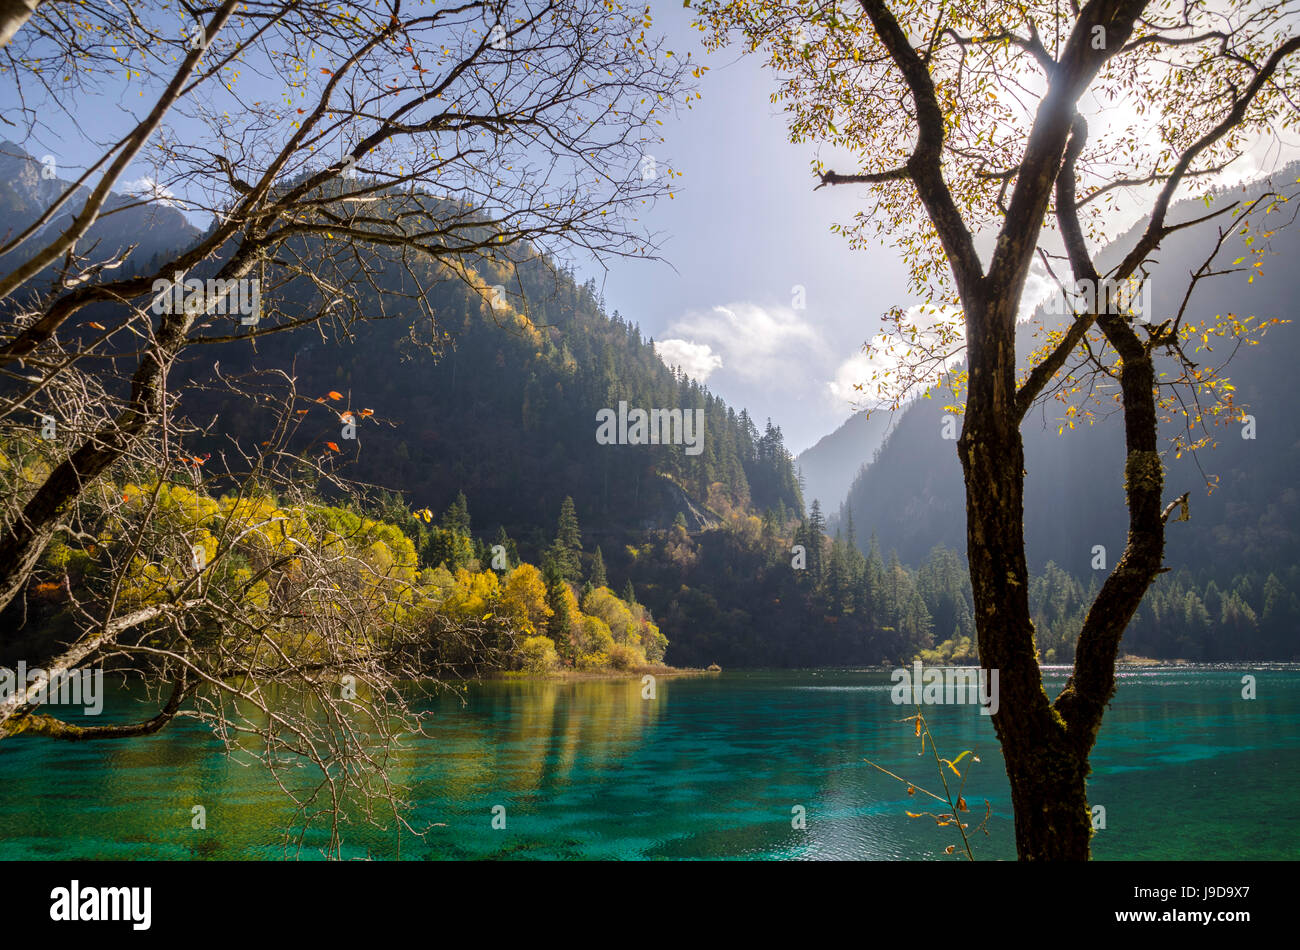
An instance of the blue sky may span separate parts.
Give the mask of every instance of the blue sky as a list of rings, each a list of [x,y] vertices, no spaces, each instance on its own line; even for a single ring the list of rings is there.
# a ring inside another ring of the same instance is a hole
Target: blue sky
[[[651,157],[679,172],[672,199],[661,200],[643,218],[650,231],[661,233],[660,261],[621,259],[572,261],[582,278],[595,277],[610,310],[640,324],[643,334],[654,338],[666,363],[679,365],[737,408],[746,407],[760,424],[769,417],[784,430],[788,448],[797,453],[837,427],[854,409],[853,383],[862,381],[870,371],[860,347],[880,329],[880,315],[893,306],[912,306],[901,259],[892,247],[850,251],[847,240],[830,232],[832,223],[847,223],[862,206],[861,188],[843,187],[816,190],[810,164],[815,148],[788,143],[784,115],[769,101],[775,83],[758,56],[742,56],[735,48],[708,55],[679,2],[654,3],[655,31],[667,33],[670,47],[708,66],[692,108],[664,121],[664,142]],[[74,117],[47,114],[30,151],[54,150],[71,166],[93,155],[87,139],[114,140],[137,107],[128,91],[115,103],[110,89],[100,103],[78,109]],[[1300,154],[1295,142],[1237,166],[1244,178]],[[1122,128],[1137,119],[1132,109],[1106,102],[1107,121]],[[147,173],[144,167],[130,169],[119,183],[120,190]],[[15,103],[7,84],[0,92],[0,107],[9,112]],[[1031,310],[1036,292],[1032,277],[1024,310]],[[827,159],[830,167],[847,172],[859,170]]]
[[[785,431],[787,446],[797,453],[837,426],[851,413],[851,360],[879,326],[879,315],[894,304],[907,303],[904,272],[894,250],[850,251],[847,240],[830,232],[832,222],[848,220],[861,205],[853,188],[813,190],[812,147],[788,143],[784,116],[768,99],[775,86],[757,57],[741,57],[734,49],[707,56],[689,26],[689,12],[666,3],[656,9],[657,23],[679,48],[708,66],[692,109],[665,124],[664,156],[683,177],[673,199],[660,202],[647,217],[652,230],[663,231],[662,261],[611,261],[602,281],[607,304],[640,324],[644,333],[655,337],[667,362],[680,363],[730,403],[747,408],[761,422],[769,416]],[[792,289],[803,287],[803,309]]]

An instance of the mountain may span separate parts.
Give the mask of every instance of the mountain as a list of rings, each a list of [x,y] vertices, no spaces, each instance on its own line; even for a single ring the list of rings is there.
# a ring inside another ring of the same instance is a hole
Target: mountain
[[[679,514],[693,532],[716,525],[727,510],[801,509],[793,468],[778,428],[763,429],[704,387],[666,367],[636,325],[603,309],[594,287],[544,261],[521,263],[507,279],[523,288],[522,310],[496,310],[462,281],[423,273],[423,303],[435,314],[435,329],[414,305],[401,303],[408,290],[396,265],[375,279],[388,300],[389,316],[336,336],[308,333],[272,334],[251,345],[238,341],[191,349],[179,371],[198,387],[181,399],[192,419],[219,419],[213,438],[194,443],[194,451],[217,451],[230,437],[255,447],[274,417],[236,392],[219,393],[211,384],[216,374],[257,380],[290,366],[306,412],[294,447],[319,454],[330,441],[339,447],[333,461],[342,475],[403,493],[416,507],[445,508],[463,491],[487,525],[502,527],[529,546],[543,544],[564,498],[572,497],[589,535],[616,543],[625,535],[671,526]],[[600,415],[631,416],[636,409],[693,414],[698,444],[630,444],[602,444]],[[355,439],[344,436],[339,413],[357,413]],[[278,303],[289,315],[306,313],[307,301],[291,299]],[[479,275],[488,286],[508,281],[481,263]],[[332,391],[340,398],[316,402]]]
[[[260,399],[290,374],[304,407],[293,448],[317,454],[333,442],[338,473],[403,495],[415,506],[442,510],[463,491],[488,528],[502,527],[536,554],[546,543],[563,499],[571,496],[591,538],[616,544],[650,530],[669,528],[680,518],[691,532],[715,528],[729,511],[803,510],[796,476],[779,427],[758,424],[702,386],[666,367],[634,322],[607,312],[592,280],[582,284],[570,270],[528,248],[514,248],[512,262],[479,260],[460,278],[435,262],[375,249],[371,284],[356,281],[364,319],[351,326],[323,321],[305,330],[190,346],[171,371],[184,414],[209,432],[186,447],[196,453],[254,449],[275,417]],[[147,273],[203,235],[172,207],[137,207],[129,196],[113,194],[106,206],[117,209],[89,232],[96,260],[136,247],[120,273]],[[43,163],[10,143],[0,148],[0,207],[14,232],[39,214],[69,183],[46,175]],[[262,328],[307,316],[321,305],[310,282],[269,266],[260,279],[277,292]],[[665,410],[664,433],[678,444],[636,436],[636,413]],[[325,246],[313,238],[291,248],[299,260],[328,260]],[[605,412],[632,418],[602,439],[599,420]],[[112,305],[85,310],[79,323],[110,318]],[[339,414],[356,412],[356,433],[343,434]],[[212,260],[189,276],[206,277],[220,262]],[[509,287],[506,301],[494,300],[491,288]],[[230,327],[220,325],[206,332],[227,335]],[[234,390],[216,380],[240,380]],[[63,211],[46,229],[67,219]]]
[[[201,234],[178,209],[161,203],[141,204],[138,197],[114,192],[106,201],[100,215],[77,247],[97,265],[135,245],[126,268],[139,270],[148,259],[193,242]],[[19,230],[37,219],[72,183],[59,177],[59,169],[52,156],[35,157],[8,140],[0,143],[0,218],[4,223],[0,246],[17,236]],[[0,272],[7,272],[28,259],[53,236],[61,232],[83,208],[91,190],[80,186],[59,211],[19,248],[0,256]],[[57,270],[51,265],[33,280],[34,286],[47,286]]]
[[[1300,459],[1300,422],[1289,408],[1300,327],[1293,323],[1272,327],[1259,346],[1242,346],[1226,368],[1238,401],[1256,420],[1256,439],[1243,439],[1240,422],[1212,428],[1219,447],[1165,459],[1169,497],[1191,490],[1191,521],[1170,526],[1167,560],[1195,568],[1229,564],[1260,569],[1279,557],[1300,555],[1299,499],[1293,474]],[[1050,560],[1079,577],[1091,573],[1092,545],[1103,544],[1113,556],[1123,547],[1127,522],[1122,490],[1124,456],[1122,422],[1118,414],[1057,433],[1064,420],[1063,408],[1050,400],[1034,408],[1025,422],[1027,546],[1031,567],[1037,570]],[[875,460],[854,482],[847,501],[860,531],[874,529],[883,548],[897,550],[905,563],[918,563],[936,542],[964,549],[964,492],[955,441],[943,438],[944,399],[914,400],[901,414]],[[1188,319],[1211,318],[1222,312],[1294,319],[1300,275],[1285,262],[1300,259],[1300,229],[1280,229],[1271,240],[1272,257],[1265,257],[1262,277],[1249,284],[1239,275],[1204,281],[1190,303]],[[1201,263],[1217,236],[1211,227],[1177,232],[1163,245],[1151,277],[1155,313],[1172,313],[1181,301],[1187,274]],[[1131,231],[1100,256],[1103,269],[1133,242]],[[1183,220],[1205,210],[1197,201],[1175,205],[1169,219]],[[1228,342],[1215,341],[1204,361],[1218,363]],[[1207,496],[1202,471],[1220,476],[1219,488]],[[1031,333],[1021,332],[1022,363],[1035,340]],[[1220,259],[1228,260],[1247,252],[1239,247],[1226,246]],[[1277,175],[1282,181],[1295,181],[1299,166]],[[1036,319],[1039,328],[1057,323],[1040,314]],[[1163,434],[1171,435],[1181,420],[1166,423]],[[1259,195],[1264,187],[1255,184],[1245,196]]]
[[[648,607],[670,643],[667,663],[751,667],[973,660],[973,607],[962,557],[964,500],[954,444],[941,436],[942,400],[919,400],[894,418],[857,416],[803,455],[805,492],[778,425],[758,422],[664,365],[634,322],[606,308],[593,283],[523,247],[513,263],[479,261],[461,280],[435,264],[374,254],[367,280],[355,284],[363,320],[188,347],[172,369],[171,388],[197,432],[177,448],[194,455],[255,451],[278,415],[267,401],[292,397],[292,452],[324,460],[341,474],[402,496],[374,492],[376,513],[407,531],[426,570],[447,562],[446,536],[407,509],[443,511],[473,543],[455,557],[482,561],[487,545],[503,541],[513,558],[544,565],[557,540],[557,514],[578,581],[605,580],[630,605]],[[1258,420],[1258,440],[1229,439],[1209,458],[1225,473],[1221,491],[1193,499],[1192,522],[1171,525],[1171,562],[1185,569],[1160,578],[1135,626],[1147,655],[1206,659],[1290,657],[1300,616],[1300,544],[1296,544],[1294,470],[1300,437],[1285,400],[1294,327],[1288,324],[1237,356],[1233,380]],[[1100,576],[1088,567],[1094,543],[1116,555],[1124,541],[1119,432],[1113,422],[1056,436],[1057,421],[1044,409],[1026,429],[1030,500],[1031,605],[1047,659],[1068,660],[1079,616]],[[1246,294],[1257,313],[1288,307],[1295,276],[1272,275],[1253,284],[1214,287],[1196,305],[1226,310]],[[131,265],[142,273],[200,233],[161,212],[115,240],[161,249]],[[262,280],[277,288],[267,321],[290,320],[320,309],[313,286],[267,269]],[[630,422],[636,409],[679,410],[695,424],[664,444],[634,444]],[[47,186],[25,172],[5,201],[32,217]],[[840,488],[880,441],[876,459],[855,478],[838,523],[825,525]],[[1190,458],[1171,464],[1170,495],[1200,483]],[[1161,257],[1174,273],[1186,272],[1194,250],[1174,241]],[[79,323],[120,319],[110,304],[79,314]],[[291,249],[295,260],[311,260],[322,250],[305,241]],[[1156,307],[1168,307],[1175,291],[1156,281]],[[505,306],[483,293],[497,284],[512,288]],[[1295,256],[1295,235],[1282,234],[1275,249]]]
[[[1160,610],[1175,609],[1182,624],[1195,631],[1203,600],[1218,598],[1223,590],[1237,593],[1262,625],[1265,612],[1274,612],[1275,658],[1295,655],[1294,627],[1286,628],[1277,614],[1279,598],[1294,609],[1300,561],[1300,497],[1294,476],[1300,463],[1300,420],[1293,408],[1295,360],[1300,348],[1300,320],[1271,327],[1259,345],[1239,348],[1225,371],[1235,390],[1236,403],[1254,418],[1254,433],[1239,421],[1210,427],[1218,447],[1164,458],[1168,498],[1190,491],[1190,521],[1169,524],[1165,561],[1175,573],[1159,577],[1133,628],[1158,622]],[[1124,454],[1122,417],[1104,404],[1094,426],[1079,421],[1070,429],[1061,404],[1050,401],[1033,408],[1024,425],[1026,544],[1031,573],[1061,572],[1085,588],[1100,583],[1123,549],[1128,525],[1122,486]],[[965,551],[965,495],[955,441],[944,438],[944,398],[914,400],[901,414],[875,459],[852,483],[846,507],[862,535],[873,531],[882,549],[896,551],[905,564],[919,565],[936,544]],[[1188,320],[1229,313],[1296,320],[1300,273],[1288,264],[1300,258],[1300,229],[1280,227],[1270,240],[1261,275],[1250,284],[1240,273],[1203,282],[1190,302]],[[1164,243],[1151,274],[1155,314],[1175,312],[1185,290],[1187,275],[1201,264],[1218,235],[1212,227],[1179,231]],[[1101,255],[1101,270],[1108,268],[1136,237],[1132,230]],[[1169,220],[1181,221],[1206,212],[1199,201],[1176,204]],[[1220,364],[1230,342],[1212,337],[1202,363]],[[1249,254],[1239,233],[1224,246],[1221,262]],[[1157,655],[1204,656],[1208,644],[1184,640],[1180,652]],[[1225,614],[1218,600],[1206,623],[1206,641]],[[1273,178],[1279,183],[1296,181],[1300,166],[1291,166]],[[1163,423],[1162,435],[1171,436],[1184,421],[1178,415]],[[1171,608],[1159,599],[1175,588],[1185,601]],[[1105,568],[1095,567],[1097,545],[1105,548]],[[1248,199],[1264,192],[1259,182],[1239,196]],[[1022,332],[1022,364],[1033,341]],[[1230,645],[1208,648],[1213,655],[1232,654]],[[1040,313],[1034,319],[1039,328],[1056,323]],[[1217,488],[1208,493],[1205,477],[1218,475]]]
[[[891,429],[893,420],[888,413],[857,412],[836,429],[797,456],[795,463],[803,479],[803,496],[809,502],[819,500],[826,511],[836,512],[843,503],[854,480],[863,466],[869,464]]]

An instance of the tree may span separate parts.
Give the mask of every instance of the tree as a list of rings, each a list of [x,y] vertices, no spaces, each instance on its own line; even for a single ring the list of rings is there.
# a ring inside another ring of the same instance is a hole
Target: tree
[[[1114,685],[1121,636],[1163,562],[1165,524],[1188,495],[1166,505],[1157,424],[1160,414],[1186,408],[1186,438],[1175,439],[1175,452],[1209,445],[1208,424],[1242,418],[1217,366],[1197,365],[1183,348],[1215,336],[1240,339],[1256,336],[1262,325],[1232,314],[1197,322],[1187,308],[1198,281],[1242,268],[1213,262],[1230,235],[1267,236],[1256,221],[1287,199],[1273,191],[1249,203],[1214,201],[1213,176],[1250,146],[1296,120],[1297,39],[1289,10],[1248,0],[1167,4],[1136,0],[1088,0],[1079,4],[862,0],[856,4],[704,1],[697,9],[714,46],[737,33],[779,73],[792,141],[818,140],[852,154],[861,167],[844,174],[814,163],[820,186],[863,185],[877,205],[840,230],[858,244],[893,235],[909,267],[913,291],[928,301],[911,313],[894,308],[887,343],[910,354],[859,387],[892,405],[938,378],[961,388],[959,453],[965,481],[968,553],[981,665],[1000,671],[1000,709],[993,717],[1011,785],[1020,858],[1086,860],[1092,833],[1086,793],[1090,753]],[[1112,393],[1125,429],[1124,493],[1130,519],[1126,545],[1078,628],[1073,673],[1054,701],[1044,690],[1029,605],[1023,517],[1024,458],[1020,428],[1029,409],[1050,396],[1066,404],[1062,430],[1098,391]],[[1228,224],[1183,293],[1164,294],[1161,313],[1140,313],[1130,294],[1164,239],[1177,230],[1217,220]],[[1030,269],[1038,261],[1049,278],[1064,260],[1080,297],[1021,374],[1017,374],[1017,319]],[[1109,201],[1123,193],[1150,210],[1144,226],[1127,236],[1118,264],[1101,273],[1093,246],[1107,238]],[[1180,222],[1167,220],[1176,191],[1199,188],[1212,210]],[[1093,135],[1087,116],[1113,101],[1127,104],[1132,120]],[[1167,360],[1167,376],[1157,376],[1156,359]]]
[[[597,545],[588,579],[588,581],[594,588],[607,587],[608,583],[602,551]]]
[[[443,528],[467,538],[471,536],[471,522],[468,510],[468,503],[463,491],[457,493],[457,497],[441,518],[441,523]]]
[[[578,581],[581,571],[581,536],[575,507],[571,497],[566,496],[562,504],[557,524],[557,533],[549,552],[551,559],[562,576],[567,580]]]
[[[819,500],[814,499],[810,509],[806,527],[805,542],[807,549],[808,572],[815,584],[820,584],[823,578],[823,567],[825,543],[825,530],[826,526]]]
[[[543,576],[546,589],[546,606],[551,612],[547,625],[547,632],[562,660],[570,661],[574,658],[572,646],[571,633],[580,616],[580,612],[577,600],[571,589],[553,563],[548,563],[543,570]]]
[[[519,565],[520,559],[516,544],[509,536],[504,526],[499,526],[493,544],[494,547],[499,546],[504,550],[506,557],[506,563],[508,569],[510,565]]]
[[[181,26],[168,6],[125,0],[85,11],[50,1],[0,11],[0,38],[10,91],[2,115],[13,136],[44,154],[43,129],[53,113],[102,111],[127,117],[76,180],[41,181],[54,197],[31,220],[15,221],[3,240],[0,417],[4,454],[30,463],[5,469],[0,512],[0,610],[34,584],[64,581],[43,559],[51,545],[82,537],[113,539],[93,546],[103,561],[102,585],[76,614],[72,650],[50,643],[52,676],[114,656],[134,665],[158,695],[161,713],[143,723],[94,731],[96,737],[123,738],[160,728],[184,702],[200,705],[222,736],[238,736],[259,702],[273,747],[309,751],[327,777],[317,800],[342,808],[336,770],[394,796],[382,774],[387,756],[345,744],[317,752],[318,722],[279,719],[260,684],[284,683],[309,691],[332,711],[320,721],[343,722],[361,706],[372,721],[402,725],[386,704],[404,709],[379,669],[412,670],[407,653],[379,650],[369,640],[387,624],[406,636],[412,579],[371,590],[360,566],[344,584],[343,568],[361,562],[384,576],[403,565],[388,542],[353,551],[314,524],[297,539],[306,549],[260,563],[221,600],[221,587],[184,574],[191,540],[152,503],[202,465],[183,448],[197,430],[178,417],[168,373],[187,350],[312,327],[335,339],[397,314],[412,323],[413,341],[435,348],[445,335],[425,291],[435,281],[461,279],[499,320],[534,333],[512,276],[518,267],[570,247],[603,255],[648,255],[654,246],[638,219],[646,202],[672,187],[666,162],[655,177],[629,173],[658,138],[658,116],[675,105],[689,66],[648,29],[645,13],[613,10],[599,0],[565,2],[481,0],[447,6],[280,0],[255,5],[223,0]],[[279,388],[246,393],[282,407],[260,447],[232,446],[221,482],[253,497],[279,492],[287,509],[306,509],[316,491],[348,491],[332,469],[339,443],[323,440],[314,456],[289,443],[305,414],[323,413],[331,427],[365,420],[341,392],[297,394],[289,368],[267,373]],[[121,208],[114,188],[129,168],[157,185],[124,203],[177,209],[211,224],[191,241],[143,261],[132,246],[101,246],[94,231]],[[0,706],[0,730],[67,739],[90,735],[34,713],[31,695]],[[497,576],[457,572],[463,626],[477,627]],[[167,557],[150,575],[169,578],[142,607],[122,599],[137,558]],[[207,564],[250,557],[238,521],[230,520]],[[336,676],[354,668],[377,687],[340,701]],[[248,598],[259,582],[307,584],[292,597]],[[141,119],[107,105],[138,99]],[[213,633],[218,647],[192,640],[196,628]],[[468,532],[468,512],[446,534]],[[44,418],[55,438],[37,438]],[[331,648],[328,664],[311,653]]]
[[[440,526],[435,526],[429,530],[421,555],[423,561],[431,567],[444,566],[453,571],[469,565],[474,555],[472,541],[468,536]]]
[[[542,573],[531,564],[521,564],[509,573],[501,587],[500,612],[514,624],[515,628],[527,637],[545,633],[547,629],[547,622],[553,613],[547,602],[547,589]]]
[[[625,602],[620,601],[609,589],[601,587],[592,591],[581,603],[583,613],[600,618],[608,626],[615,641],[621,643],[631,642],[634,646],[639,644],[639,635],[638,622]]]

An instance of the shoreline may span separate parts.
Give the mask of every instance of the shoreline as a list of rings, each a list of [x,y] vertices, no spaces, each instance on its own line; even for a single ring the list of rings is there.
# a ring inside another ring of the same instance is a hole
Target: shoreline
[[[504,671],[485,678],[489,680],[574,682],[596,680],[638,680],[647,675],[657,677],[682,677],[715,675],[722,671],[697,668],[682,668],[654,665],[647,665],[625,670],[559,670],[543,674],[533,674],[520,671]]]

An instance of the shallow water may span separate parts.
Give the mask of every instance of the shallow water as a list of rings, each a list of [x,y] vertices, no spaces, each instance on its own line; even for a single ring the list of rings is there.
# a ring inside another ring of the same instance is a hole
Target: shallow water
[[[947,845],[963,851],[955,830],[904,813],[931,807],[867,763],[867,758],[923,787],[942,793],[933,758],[919,756],[908,707],[891,703],[889,674],[881,672],[726,672],[716,677],[660,678],[654,700],[642,699],[640,681],[536,682],[495,681],[471,685],[465,705],[451,695],[430,701],[429,737],[409,740],[399,757],[396,778],[411,789],[415,827],[433,826],[423,838],[355,823],[343,828],[344,857],[615,859],[944,859]],[[1300,856],[1300,823],[1292,819],[1300,764],[1300,670],[1178,666],[1124,671],[1093,756],[1090,803],[1105,807],[1105,825],[1093,839],[1098,859],[1293,859]],[[20,738],[0,743],[0,859],[99,858],[160,859],[270,859],[319,856],[325,831],[309,831],[302,852],[286,851],[284,833],[294,823],[294,809],[260,766],[226,756],[220,743],[201,725],[183,721],[145,739],[75,743]],[[1008,786],[991,723],[973,704],[925,707],[941,753],[949,759],[971,748],[983,761],[962,763],[974,825],[991,806],[988,834],[972,835],[977,859],[1014,858]],[[113,691],[101,721],[139,719],[141,707],[131,692]],[[1242,675],[1257,676],[1257,699],[1242,699]],[[207,828],[191,828],[191,808],[206,808]],[[504,806],[505,828],[493,828],[493,807]],[[1066,671],[1049,673],[1053,696]]]

